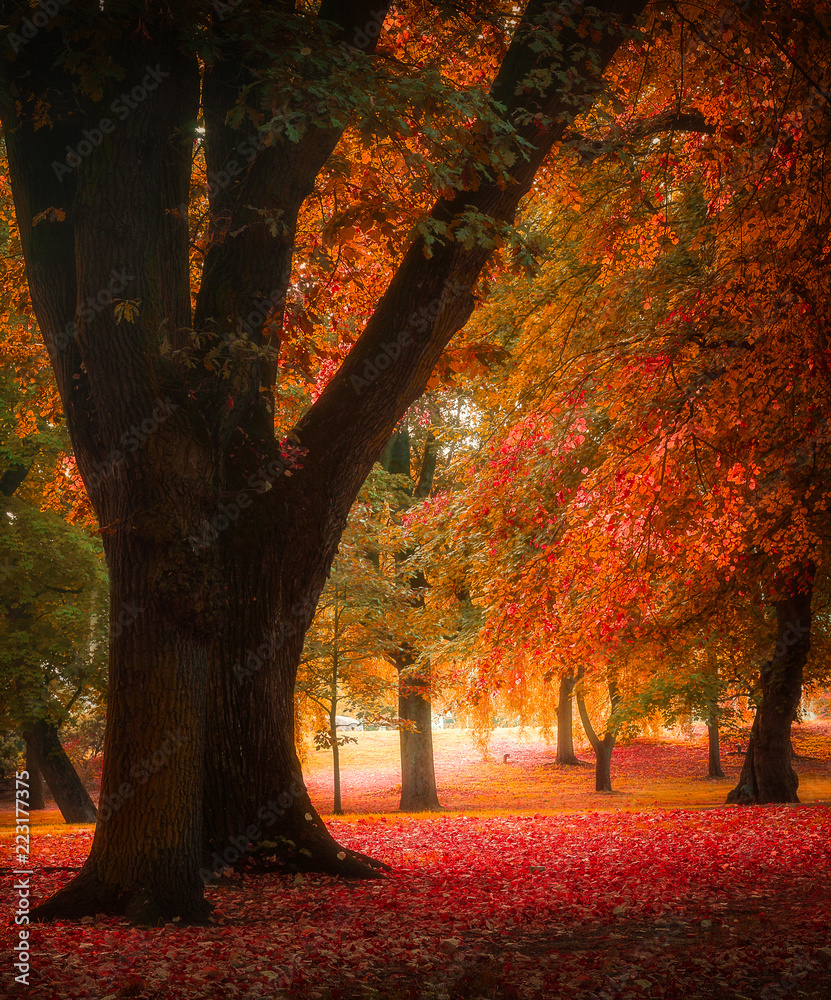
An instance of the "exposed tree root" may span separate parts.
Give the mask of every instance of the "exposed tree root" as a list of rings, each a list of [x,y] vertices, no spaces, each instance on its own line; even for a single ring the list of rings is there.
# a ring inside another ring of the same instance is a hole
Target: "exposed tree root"
[[[181,924],[206,924],[214,907],[197,892],[175,892],[172,888],[164,892],[147,888],[139,888],[130,892],[123,892],[102,882],[89,869],[83,869],[79,875],[30,912],[31,922],[48,922],[56,920],[75,920],[100,914],[111,916],[124,916],[135,924],[155,926],[175,919]]]
[[[234,868],[243,870],[316,872],[354,879],[370,879],[385,878],[384,872],[393,871],[386,863],[340,845],[324,830],[324,836],[320,836],[319,828],[310,826],[310,830],[295,835],[295,839],[281,836],[272,840],[266,840],[254,846],[234,864]]]

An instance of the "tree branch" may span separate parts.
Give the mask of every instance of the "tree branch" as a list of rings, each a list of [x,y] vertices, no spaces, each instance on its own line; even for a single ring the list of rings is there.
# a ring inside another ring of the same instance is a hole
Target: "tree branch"
[[[342,135],[342,126],[326,127],[302,120],[303,106],[276,108],[276,118],[300,115],[304,131],[298,141],[292,141],[284,134],[266,146],[255,125],[247,116],[237,128],[229,124],[227,118],[270,65],[252,60],[250,42],[237,29],[237,18],[214,24],[218,35],[226,35],[217,58],[204,74],[205,160],[210,180],[211,244],[206,254],[194,318],[194,328],[245,336],[253,342],[277,348],[277,340],[263,333],[268,318],[270,331],[281,327],[292,261],[298,212],[305,198],[313,191],[315,179]],[[323,0],[316,23],[323,29],[309,44],[344,47],[366,53],[374,52],[389,2]],[[239,422],[261,397],[260,388],[271,388],[277,375],[276,359],[267,356],[262,362],[254,364],[244,393],[236,392],[230,423]],[[287,31],[284,45],[288,46],[292,35]]]
[[[602,743],[592,725],[579,685],[575,691],[575,697],[578,707],[579,713],[583,727],[590,744],[595,752],[599,752]]]
[[[324,490],[335,507],[333,520],[342,522],[363,480],[407,407],[423,392],[432,370],[446,344],[466,322],[474,307],[472,288],[494,250],[485,246],[471,245],[449,238],[429,248],[423,236],[415,238],[363,333],[326,389],[295,429],[296,437],[309,451],[299,483],[310,493]],[[493,100],[505,106],[505,118],[515,128],[517,136],[531,146],[526,158],[519,158],[509,185],[494,179],[436,202],[430,218],[452,229],[461,224],[463,213],[470,210],[501,223],[512,223],[519,203],[554,143],[561,139],[576,113],[590,104],[604,70],[623,38],[622,24],[636,17],[645,5],[640,2],[606,2],[598,5],[608,16],[607,26],[597,42],[580,39],[571,28],[560,28],[561,60],[535,52],[532,43],[536,21],[548,8],[541,0],[530,0],[491,90]],[[549,74],[554,82],[539,96],[528,85],[534,73]],[[570,89],[562,88],[558,73],[573,81]],[[324,502],[318,514],[322,521],[331,515]],[[324,484],[338,484],[336,497]]]

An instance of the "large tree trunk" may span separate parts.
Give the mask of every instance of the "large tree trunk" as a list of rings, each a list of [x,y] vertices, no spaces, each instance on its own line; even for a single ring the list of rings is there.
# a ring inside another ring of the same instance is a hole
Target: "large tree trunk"
[[[578,676],[565,674],[560,677],[557,707],[557,740],[556,763],[564,765],[580,765],[580,761],[576,756],[574,749],[573,736],[573,694]]]
[[[55,128],[35,130],[27,118],[5,132],[30,289],[61,394],[76,458],[101,526],[110,579],[109,689],[100,816],[89,857],[80,875],[32,913],[35,919],[121,912],[143,922],[174,916],[201,921],[208,913],[199,872],[202,846],[201,802],[206,679],[216,636],[221,633],[222,600],[210,559],[199,559],[188,541],[214,513],[217,493],[217,462],[204,422],[182,405],[188,390],[168,388],[171,378],[150,364],[161,328],[188,328],[187,230],[175,210],[188,196],[191,151],[190,125],[198,108],[199,83],[196,59],[180,54],[175,37],[155,43],[147,32],[113,54],[147,96],[89,156],[62,175],[52,167],[67,162],[66,144],[75,149],[102,116],[99,103],[81,113],[69,78],[49,78],[50,51],[25,50],[38,67],[30,85],[61,86],[65,95],[53,107]],[[140,317],[128,321],[101,305],[119,297],[140,303]],[[48,233],[32,219],[51,206],[67,214]],[[114,82],[105,90],[104,102],[117,101],[124,87]],[[4,125],[13,125],[15,114],[4,107]]]
[[[756,712],[741,773],[736,786],[727,796],[727,803],[755,804],[798,802],[798,778],[792,766],[791,739],[791,725],[801,697],[803,671],[810,645],[812,587],[809,579],[802,592],[776,602],[777,641],[772,658],[762,665],[759,681]]]
[[[289,281],[298,211],[341,134],[340,126],[315,125],[317,111],[305,116],[300,142],[264,142],[247,116],[236,129],[228,118],[258,76],[245,5],[236,16],[211,20],[216,57],[202,74],[203,139],[209,178],[234,160],[238,169],[210,186],[211,233],[195,307],[191,310],[186,207],[200,97],[200,68],[191,41],[205,30],[202,20],[185,39],[186,20],[155,6],[148,12],[75,10],[70,6],[12,59],[0,61],[0,101],[16,215],[35,314],[50,357],[79,468],[101,526],[111,583],[111,634],[102,809],[89,857],[80,875],[30,914],[34,920],[120,911],[139,921],[206,919],[204,872],[258,845],[295,865],[343,874],[376,875],[379,865],[338,847],[310,803],[294,747],[293,692],[304,637],[350,509],[363,481],[404,412],[422,392],[444,348],[474,309],[472,290],[493,249],[454,240],[414,240],[357,344],[294,431],[297,462],[286,458],[275,440],[272,389],[279,369],[273,354]],[[621,23],[640,13],[642,2],[599,2],[610,15],[606,29],[585,38],[564,26],[560,57],[531,48],[527,24],[514,36],[491,92],[526,144],[508,183],[497,177],[437,201],[433,215],[445,225],[469,210],[508,224],[553,145],[591,101],[602,71],[622,41]],[[103,43],[124,74],[79,87],[63,56],[80,19],[101,35],[81,32],[94,51]],[[322,0],[319,17],[339,24],[348,49],[377,8]],[[135,93],[126,115],[114,123],[106,113]],[[521,83],[548,75],[552,83],[542,93]],[[528,18],[545,13],[542,0],[529,0]],[[287,30],[274,45],[295,46],[296,36]]]
[[[93,802],[61,744],[56,726],[43,719],[38,719],[24,735],[28,749],[30,746],[35,760],[38,764],[66,823],[95,823],[97,814]]]
[[[30,809],[41,810],[45,809],[44,783],[33,739],[25,739],[25,765],[29,778]]]
[[[430,670],[429,665],[414,670],[412,658],[405,655],[394,658],[399,678],[398,714],[401,720],[412,725],[399,729],[402,783],[399,810],[407,812],[433,811],[442,809],[438,797],[434,765],[432,734],[432,709],[429,697],[430,685]]]
[[[177,577],[184,557],[178,546],[167,547],[145,531],[122,532],[105,540],[110,570],[112,601],[109,692],[99,818],[90,855],[79,877],[37,909],[37,917],[80,916],[102,912],[122,912],[139,922],[150,923],[177,915],[196,922],[208,916],[199,869],[202,856],[201,801],[187,789],[200,789],[202,781],[206,675],[210,657],[210,640],[199,632],[208,603],[202,603],[195,573],[190,598],[170,584],[175,569]],[[137,691],[155,702],[153,716],[134,710]],[[156,531],[162,535],[163,512],[156,510]]]
[[[304,637],[313,616],[339,534],[304,542],[304,519],[311,505],[307,502],[296,506],[297,514],[274,531],[278,539],[293,535],[296,541],[289,551],[295,562],[267,544],[269,526],[254,517],[241,517],[222,540],[227,578],[234,581],[233,608],[223,640],[223,652],[212,671],[208,695],[204,811],[206,844],[203,877],[237,862],[250,849],[260,863],[362,878],[377,877],[384,865],[339,845],[331,836],[308,796],[294,742],[294,690]]]

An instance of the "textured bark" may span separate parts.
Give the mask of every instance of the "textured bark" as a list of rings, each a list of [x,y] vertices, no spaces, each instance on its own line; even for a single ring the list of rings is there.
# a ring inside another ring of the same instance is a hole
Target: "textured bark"
[[[12,59],[0,61],[0,101],[17,219],[34,309],[50,357],[78,464],[102,530],[111,583],[110,680],[101,812],[89,857],[79,876],[31,914],[35,920],[120,911],[139,921],[207,919],[203,877],[251,848],[278,856],[279,863],[354,876],[375,876],[381,865],[336,845],[308,799],[294,745],[293,690],[303,640],[353,501],[375,459],[411,403],[422,393],[441,351],[473,310],[471,291],[491,252],[447,239],[426,256],[424,239],[416,239],[347,360],[290,438],[305,454],[285,455],[275,439],[271,392],[276,368],[273,356],[245,348],[274,346],[289,277],[297,212],[341,134],[338,128],[309,125],[300,141],[262,146],[228,184],[212,184],[210,206],[213,234],[191,316],[186,212],[194,134],[202,100],[208,173],[216,173],[254,128],[232,129],[225,120],[264,56],[232,38],[237,16],[214,20],[218,54],[200,85],[200,67],[180,20],[151,5],[129,22],[106,10],[90,45],[106,48],[125,77],[103,80],[101,101],[81,92],[63,67],[64,32],[96,14],[68,6]],[[509,223],[545,157],[577,113],[589,106],[602,71],[621,41],[620,22],[640,12],[643,3],[599,3],[612,17],[596,42],[563,28],[561,61],[545,94],[517,86],[531,73],[548,74],[552,58],[532,50],[523,31],[512,41],[492,92],[514,121],[533,148],[517,161],[513,185],[489,182],[437,202],[432,215],[445,223],[471,208]],[[371,20],[368,4],[323,1],[320,18],[336,21],[346,43]],[[138,85],[146,92],[136,107],[95,145],[86,138],[122,93]],[[113,298],[138,303],[134,319],[115,314]],[[48,107],[50,127],[35,128],[36,108]],[[66,172],[67,152],[90,147]],[[116,280],[104,307],[89,309]],[[531,0],[528,15],[544,13],[545,4]],[[219,347],[215,369],[206,353]]]
[[[44,784],[34,739],[25,739],[25,766],[29,776],[29,804],[31,809],[36,810],[45,809]]]
[[[103,911],[124,912],[143,922],[174,915],[201,920],[208,914],[198,873],[202,842],[198,791],[201,785],[205,681],[208,662],[203,615],[211,605],[203,568],[197,564],[186,540],[216,503],[214,464],[202,422],[189,418],[168,383],[171,373],[149,363],[163,325],[188,326],[188,290],[165,263],[170,254],[187,259],[187,231],[173,214],[188,192],[191,150],[190,126],[198,107],[198,67],[194,58],[180,55],[174,42],[138,35],[114,54],[132,82],[147,79],[147,68],[163,65],[167,74],[107,140],[66,176],[52,170],[101,118],[101,106],[77,100],[70,79],[49,68],[59,32],[41,32],[41,42],[28,45],[4,94],[3,118],[16,211],[34,306],[60,391],[76,458],[101,525],[111,584],[110,680],[101,803],[110,803],[111,816],[103,805],[90,854],[80,875],[32,913],[35,918],[76,917]],[[119,322],[112,309],[86,309],[116,282],[122,296],[141,302],[140,323]],[[18,120],[14,98],[24,109],[43,92],[50,95],[54,127],[35,130],[29,117]],[[142,780],[146,761],[165,752],[171,741],[179,741],[173,761]],[[65,212],[65,218],[47,226],[33,220],[50,207]],[[105,107],[121,93],[113,82],[104,95]]]
[[[416,729],[403,728],[399,730],[402,784],[399,807],[400,811],[413,812],[440,810],[434,766],[432,734],[432,710],[429,695],[431,681],[429,665],[416,668],[408,656],[399,656],[394,660],[399,676],[399,688],[398,711],[400,719],[409,721]]]
[[[577,679],[577,675],[564,675],[560,677],[557,707],[557,740],[556,763],[564,765],[577,765],[581,763],[574,752],[573,733],[573,694]]]
[[[61,744],[56,726],[40,718],[24,733],[27,749],[27,765],[30,748],[34,759],[39,765],[65,822],[70,823],[95,823],[97,814],[95,806]],[[31,808],[44,808],[38,805]]]
[[[776,602],[777,640],[772,658],[762,665],[757,692],[757,708],[741,773],[736,785],[727,796],[727,803],[754,804],[798,802],[798,778],[792,766],[791,727],[801,697],[803,672],[810,645],[812,587],[810,582],[799,592]]]
[[[708,778],[721,778],[725,777],[720,760],[720,737],[718,723],[716,721],[707,723],[708,737]]]

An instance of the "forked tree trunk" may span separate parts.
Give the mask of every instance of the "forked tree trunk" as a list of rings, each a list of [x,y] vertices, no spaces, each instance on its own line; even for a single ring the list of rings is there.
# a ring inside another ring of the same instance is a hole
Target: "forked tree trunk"
[[[803,671],[810,645],[812,585],[810,581],[813,571],[811,567],[808,584],[802,582],[804,591],[776,602],[777,640],[773,655],[761,668],[758,689],[758,702],[743,766],[737,784],[727,796],[727,803],[758,804],[798,802],[798,777],[792,766],[791,727],[801,696]]]
[[[708,740],[708,778],[721,778],[725,777],[720,760],[720,738],[718,721],[707,722]]]
[[[611,760],[616,738],[612,718],[620,702],[620,695],[615,681],[610,679],[607,683],[611,706],[610,720],[607,724],[606,731],[603,737],[599,737],[593,727],[583,698],[579,688],[576,689],[576,698],[581,719],[586,735],[595,754],[596,760],[596,791],[612,792],[611,777]]]
[[[52,364],[78,466],[100,524],[112,587],[109,683],[101,811],[89,857],[78,877],[30,913],[33,920],[122,912],[139,922],[206,920],[203,877],[259,844],[297,867],[364,876],[377,875],[379,865],[335,843],[309,801],[294,745],[294,685],[304,637],[351,507],[369,470],[407,408],[423,392],[442,351],[474,310],[472,289],[493,252],[484,245],[415,237],[362,335],[290,439],[307,453],[300,463],[286,460],[275,438],[272,388],[280,374],[274,354],[288,288],[298,212],[343,130],[297,103],[304,126],[298,142],[282,141],[277,127],[265,144],[252,120],[232,113],[257,92],[258,72],[281,59],[279,50],[266,58],[250,46],[249,6],[210,23],[216,57],[202,68],[193,52],[206,24],[150,4],[149,14],[74,8],[71,4],[11,59],[0,60],[0,103],[16,215],[34,309]],[[530,45],[528,24],[514,36],[491,91],[525,143],[509,184],[487,179],[436,203],[434,215],[445,223],[470,211],[509,224],[549,151],[592,100],[602,72],[643,3],[598,0],[609,16],[605,28],[583,38],[566,20],[558,57]],[[193,311],[186,209],[199,110],[203,115],[211,230]],[[105,40],[124,77],[95,79],[84,88],[66,66],[65,46],[78,37]],[[370,8],[322,0],[319,16],[353,49]],[[275,47],[296,45],[295,32],[272,32]],[[541,92],[519,86],[528,77],[552,80]],[[528,19],[545,14],[542,0],[529,0]],[[115,122],[106,116],[114,105],[130,111]],[[328,44],[317,52],[323,74]]]
[[[34,759],[38,764],[66,823],[95,823],[97,814],[95,806],[60,741],[57,727],[46,720],[38,719],[25,734],[27,749],[31,747]],[[41,785],[41,801],[43,796]]]
[[[574,749],[573,736],[573,694],[577,679],[576,675],[563,674],[560,679],[557,707],[557,742],[556,763],[564,765],[579,765],[580,761],[576,756]]]
[[[221,541],[227,578],[235,581],[234,606],[223,641],[224,651],[212,671],[208,695],[204,800],[206,850],[203,876],[235,863],[247,850],[263,841],[275,845],[256,852],[294,870],[312,870],[355,877],[376,877],[385,866],[339,845],[329,833],[311,801],[303,780],[294,740],[294,689],[304,640],[336,547],[336,535],[303,544],[303,520],[311,506],[307,500],[287,524],[276,523],[276,538],[294,536],[291,553],[296,562],[290,564],[286,554],[275,553],[267,543],[270,533],[260,519],[242,515]],[[286,486],[287,493],[305,495],[302,487]]]
[[[442,809],[438,797],[434,765],[432,734],[432,707],[429,699],[430,681],[429,665],[412,672],[412,662],[407,656],[399,656],[394,660],[399,676],[398,712],[400,719],[412,723],[413,729],[407,727],[399,729],[402,784],[399,810],[406,812],[434,811]]]
[[[34,746],[34,741],[30,739],[25,739],[25,766],[29,776],[29,805],[32,810],[45,810],[44,783],[37,755]]]

